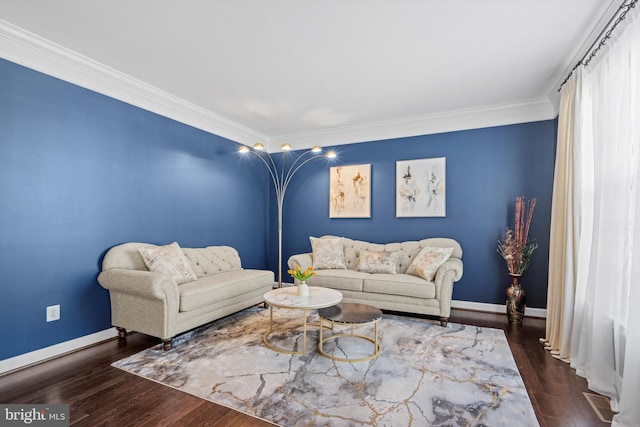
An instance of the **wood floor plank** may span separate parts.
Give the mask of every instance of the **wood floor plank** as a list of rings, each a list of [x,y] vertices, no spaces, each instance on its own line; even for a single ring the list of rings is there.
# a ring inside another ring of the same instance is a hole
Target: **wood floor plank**
[[[0,376],[0,403],[66,403],[70,405],[72,426],[169,426],[264,427],[272,424],[160,384],[139,377],[110,366],[114,362],[158,343],[157,339],[140,334],[132,334],[127,337],[126,343],[113,340],[30,367]],[[450,322],[502,329],[506,336],[541,426],[604,427],[610,425],[599,420],[582,394],[588,390],[586,381],[576,375],[569,365],[552,357],[537,340],[545,335],[545,319],[526,318],[522,326],[508,325],[505,315],[453,309]]]

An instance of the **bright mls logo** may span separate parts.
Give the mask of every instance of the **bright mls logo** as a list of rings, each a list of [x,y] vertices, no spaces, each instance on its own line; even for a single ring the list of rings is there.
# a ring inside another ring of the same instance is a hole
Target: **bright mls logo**
[[[31,404],[7,404],[9,405],[0,404],[0,425],[5,426],[32,425],[34,426],[69,427],[69,405],[63,404],[52,404],[48,405],[40,404],[35,405]]]

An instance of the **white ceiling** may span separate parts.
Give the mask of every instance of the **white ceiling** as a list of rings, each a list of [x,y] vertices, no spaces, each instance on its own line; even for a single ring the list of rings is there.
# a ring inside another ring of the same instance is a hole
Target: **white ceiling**
[[[156,94],[163,99],[147,109],[181,120],[180,109],[191,110],[191,124],[243,143],[259,140],[267,143],[292,142],[297,149],[315,142],[356,142],[465,128],[555,117],[558,86],[621,2],[617,0],[297,0],[212,0],[0,0],[0,56],[141,106]],[[122,96],[99,81],[99,67],[114,80],[131,82],[137,90],[122,90]],[[85,68],[93,68],[93,83],[72,75]],[[47,55],[65,59],[57,71],[41,57]],[[24,45],[38,52],[24,53]]]

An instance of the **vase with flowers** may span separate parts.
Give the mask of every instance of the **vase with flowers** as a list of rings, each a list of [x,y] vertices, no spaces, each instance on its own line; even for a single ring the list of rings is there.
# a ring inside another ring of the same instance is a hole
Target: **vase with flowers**
[[[306,270],[301,270],[300,266],[296,266],[295,270],[290,269],[288,272],[291,276],[298,280],[297,291],[298,296],[307,297],[309,292],[308,286],[305,281],[316,274],[313,268],[313,266],[309,266]]]
[[[506,262],[509,273],[511,277],[511,283],[507,291],[507,298],[506,302],[508,319],[510,323],[517,324],[521,324],[523,319],[526,301],[526,295],[521,283],[521,279],[523,274],[529,265],[532,254],[538,246],[535,240],[530,240],[528,236],[532,217],[537,201],[536,197],[527,202],[524,197],[517,197],[515,209],[515,226],[514,231],[507,226],[503,241],[498,241],[498,246],[497,250]]]

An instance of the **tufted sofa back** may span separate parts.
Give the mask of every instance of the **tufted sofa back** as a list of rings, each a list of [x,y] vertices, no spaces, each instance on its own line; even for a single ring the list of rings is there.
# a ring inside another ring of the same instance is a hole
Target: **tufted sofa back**
[[[320,238],[341,238],[343,245],[347,269],[356,270],[358,266],[360,251],[364,250],[380,252],[390,252],[399,251],[398,268],[398,273],[405,273],[415,256],[426,246],[437,247],[454,248],[451,257],[461,259],[462,257],[462,248],[458,242],[449,238],[429,238],[418,241],[408,241],[396,243],[378,244],[355,240],[343,237],[326,235]]]
[[[242,269],[241,262],[238,252],[234,248],[227,246],[211,246],[203,248],[183,248],[183,252],[189,261],[192,268],[198,278],[227,271],[238,270]]]
[[[198,278],[227,271],[242,269],[241,262],[238,252],[234,248],[227,246],[212,246],[203,248],[181,248],[184,254],[188,260],[194,272]],[[129,242],[111,248],[105,255],[102,265],[102,271],[118,268],[134,270],[149,271],[141,256],[138,250],[139,247],[156,247],[156,245],[145,243]]]

